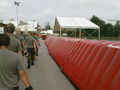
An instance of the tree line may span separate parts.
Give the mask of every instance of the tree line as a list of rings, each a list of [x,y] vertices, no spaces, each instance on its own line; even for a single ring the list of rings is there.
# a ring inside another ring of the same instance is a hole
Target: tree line
[[[106,23],[105,21],[94,15],[93,15],[91,19],[89,20],[91,21],[97,25],[99,26],[101,31],[100,30],[101,36],[102,37],[119,37],[120,35],[120,21],[116,21],[116,23],[114,25],[110,23]],[[97,36],[97,33],[95,33],[94,36]],[[92,30],[92,32],[93,32],[93,31]]]

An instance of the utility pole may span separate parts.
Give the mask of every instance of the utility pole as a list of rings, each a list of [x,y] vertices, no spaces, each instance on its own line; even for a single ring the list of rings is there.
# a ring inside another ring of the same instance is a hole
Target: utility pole
[[[20,6],[20,2],[15,1],[14,4],[15,6],[16,4],[16,8],[17,18],[17,25],[18,23],[18,17],[19,19],[18,14],[18,7]]]

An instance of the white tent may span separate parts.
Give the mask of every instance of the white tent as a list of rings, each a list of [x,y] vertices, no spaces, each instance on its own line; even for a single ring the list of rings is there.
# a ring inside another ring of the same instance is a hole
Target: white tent
[[[15,26],[16,28],[18,25],[17,21],[5,21],[2,23],[8,24],[9,23],[13,23]]]
[[[53,34],[53,30],[49,30],[45,31],[41,31],[40,33],[47,34],[51,34],[52,35]]]
[[[28,25],[22,25],[18,27],[21,28],[21,31],[36,31],[38,29],[34,29],[37,27],[37,22],[28,22],[27,21]]]
[[[68,28],[70,30],[74,30],[75,28],[79,28],[80,30],[80,38],[81,36],[81,29],[97,29],[99,32],[98,37],[100,40],[100,27],[95,24],[92,22],[84,18],[76,17],[57,17],[55,20],[54,30],[60,31],[60,37],[61,35],[61,30],[64,29]]]
[[[27,31],[25,32],[32,31],[36,31],[38,29],[34,29],[37,27],[37,22],[35,21],[36,22],[28,21],[29,22],[22,21],[21,23],[21,20],[19,24],[18,25],[17,21],[4,21],[5,24],[12,23],[16,26],[14,27],[19,27],[21,31]]]

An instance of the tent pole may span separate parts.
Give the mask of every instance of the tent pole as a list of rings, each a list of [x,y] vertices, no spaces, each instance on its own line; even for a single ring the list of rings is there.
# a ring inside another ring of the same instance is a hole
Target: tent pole
[[[60,28],[60,38],[61,36],[61,26]]]
[[[98,30],[99,33],[98,34],[98,40],[100,40],[100,27]]]
[[[75,39],[76,37],[76,29],[75,31]]]
[[[81,38],[81,29],[80,27],[79,34],[79,38]]]

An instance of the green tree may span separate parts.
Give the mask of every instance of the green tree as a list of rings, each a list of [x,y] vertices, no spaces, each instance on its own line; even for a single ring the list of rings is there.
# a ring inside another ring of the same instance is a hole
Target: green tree
[[[91,19],[89,20],[91,21],[97,25],[101,27],[102,27],[106,24],[105,21],[94,15],[93,15]]]
[[[91,19],[89,20],[91,21],[100,27],[101,32],[101,36],[104,36],[104,27],[106,24],[106,22],[98,17],[94,15],[93,15]]]
[[[105,37],[113,37],[114,36],[113,33],[114,28],[113,30],[113,25],[109,23],[107,24],[105,24],[103,28],[103,32],[102,32]]]
[[[120,36],[120,22],[118,20],[114,26],[114,36]]]
[[[50,23],[48,21],[45,25],[45,30],[50,30],[51,28]]]

